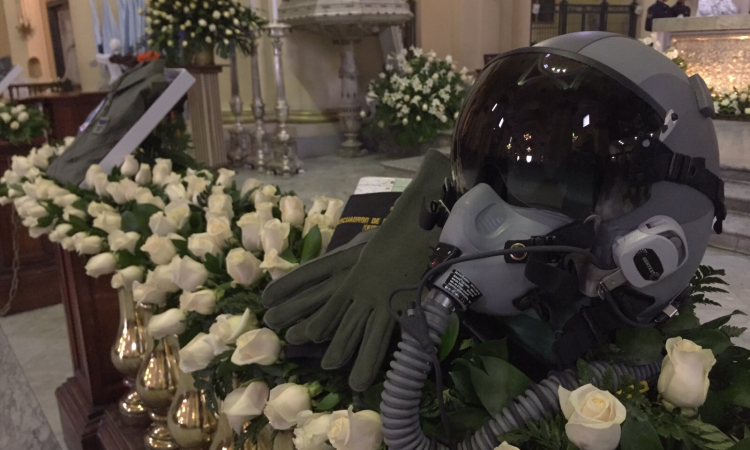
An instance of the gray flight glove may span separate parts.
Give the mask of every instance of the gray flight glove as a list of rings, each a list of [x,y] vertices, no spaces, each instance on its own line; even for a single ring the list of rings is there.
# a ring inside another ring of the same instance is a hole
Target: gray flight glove
[[[349,379],[351,388],[360,392],[371,385],[381,367],[395,327],[395,321],[388,313],[386,304],[389,295],[395,288],[417,284],[427,268],[432,249],[438,243],[440,230],[424,231],[419,225],[419,216],[423,200],[440,199],[444,179],[450,176],[450,162],[445,155],[433,150],[428,153],[416,176],[396,202],[392,211],[380,227],[361,234],[350,243],[299,267],[285,276],[271,283],[263,293],[263,304],[271,309],[264,316],[265,323],[276,330],[294,324],[287,332],[286,338],[290,343],[321,342],[333,338],[321,363],[323,369],[336,369],[346,364],[359,345],[359,352]],[[412,291],[395,296],[393,307],[404,309],[409,300],[415,299]]]

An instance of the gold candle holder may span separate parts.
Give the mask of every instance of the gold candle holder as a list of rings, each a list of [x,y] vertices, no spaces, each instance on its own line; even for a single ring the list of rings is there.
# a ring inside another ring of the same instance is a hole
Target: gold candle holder
[[[135,378],[138,373],[142,361],[148,350],[148,343],[150,339],[147,334],[146,327],[151,315],[150,307],[136,306],[133,297],[132,291],[125,289],[118,289],[118,296],[120,311],[120,324],[118,336],[111,350],[111,359],[116,369],[124,375],[124,384],[128,387],[128,391],[118,402],[119,411],[124,423],[131,426],[143,425],[149,422],[146,408],[135,389]]]
[[[157,341],[142,363],[136,379],[136,389],[147,409],[152,422],[144,437],[145,448],[152,450],[176,450],[180,448],[170,434],[167,423],[167,414],[177,389],[177,382],[179,377],[178,358],[179,347],[176,336],[171,335]]]
[[[217,428],[217,418],[208,406],[205,391],[195,388],[192,375],[180,372],[177,392],[170,407],[167,417],[168,428],[173,439],[184,449],[206,449],[211,443],[212,437]]]

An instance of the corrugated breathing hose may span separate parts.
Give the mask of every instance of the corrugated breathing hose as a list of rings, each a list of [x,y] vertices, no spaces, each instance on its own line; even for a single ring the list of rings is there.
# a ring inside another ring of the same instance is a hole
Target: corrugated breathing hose
[[[419,413],[420,401],[425,380],[430,372],[433,358],[409,331],[402,330],[402,339],[391,363],[382,395],[381,412],[385,442],[391,450],[449,450],[446,445],[433,441],[422,431]],[[456,445],[458,450],[492,450],[499,445],[496,437],[522,426],[529,420],[538,421],[548,413],[559,413],[558,385],[572,391],[580,386],[576,372],[571,369],[553,374],[538,384],[532,383],[523,395],[513,399],[506,408],[485,423],[483,427]],[[442,335],[446,329],[452,309],[452,300],[440,291],[433,290],[422,307],[429,327],[429,336],[435,348],[440,345]],[[604,362],[588,363],[596,375],[596,384],[601,384],[605,372],[609,367],[613,368],[615,383],[618,387],[621,377],[626,374],[637,380],[650,380],[660,372],[661,364],[657,362],[641,366],[611,365]]]

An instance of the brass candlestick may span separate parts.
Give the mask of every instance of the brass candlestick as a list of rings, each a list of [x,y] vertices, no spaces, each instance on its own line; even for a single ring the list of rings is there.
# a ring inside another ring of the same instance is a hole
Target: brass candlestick
[[[180,375],[177,392],[173,400],[167,416],[167,423],[171,435],[178,444],[184,449],[206,449],[211,443],[213,435],[217,428],[217,418],[208,406],[205,391],[195,388],[192,375],[180,372]]]
[[[124,384],[130,389],[118,402],[119,411],[123,422],[131,426],[135,426],[147,423],[148,419],[146,408],[135,388],[135,378],[138,373],[142,361],[148,350],[148,342],[150,338],[147,334],[146,328],[151,315],[151,311],[149,306],[136,305],[133,299],[132,291],[123,288],[118,290],[118,296],[120,311],[120,326],[117,338],[111,350],[111,359],[116,369],[124,375]]]
[[[152,424],[144,437],[145,448],[152,450],[175,450],[180,448],[170,434],[167,424],[167,414],[176,391],[179,376],[178,359],[179,347],[176,336],[171,335],[157,341],[142,363],[136,378],[136,390],[147,408]]]

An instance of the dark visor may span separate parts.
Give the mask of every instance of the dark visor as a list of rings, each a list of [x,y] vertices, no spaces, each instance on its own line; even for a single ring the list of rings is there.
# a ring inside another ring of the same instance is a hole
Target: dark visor
[[[603,72],[577,61],[558,55],[542,53],[515,53],[494,61],[481,73],[467,99],[457,125],[452,155],[454,174],[460,190],[465,191],[479,183],[488,183],[510,204],[558,211],[574,219],[583,219],[594,213],[606,219],[619,216],[648,201],[651,187],[628,179],[628,158],[639,137],[650,136],[658,138],[664,118],[642,98]]]

